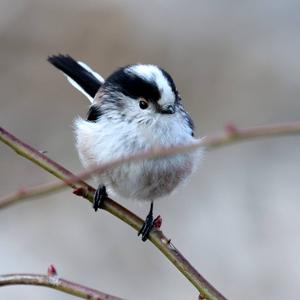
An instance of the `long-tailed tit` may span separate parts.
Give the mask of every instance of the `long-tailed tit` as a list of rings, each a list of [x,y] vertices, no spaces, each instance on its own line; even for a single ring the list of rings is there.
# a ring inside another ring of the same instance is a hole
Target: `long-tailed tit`
[[[171,76],[164,70],[154,65],[135,64],[126,66],[117,70],[105,80],[84,63],[75,60],[67,55],[56,55],[48,57],[48,61],[64,73],[71,84],[84,94],[90,100],[91,104],[86,119],[77,118],[74,125],[75,129],[76,145],[83,167],[89,167],[155,147],[167,147],[194,142],[193,131],[193,122],[190,116],[183,108],[182,101]],[[151,202],[150,210],[143,226],[139,232],[142,236],[142,241],[146,240],[153,226],[153,201],[170,193],[192,173],[199,153],[194,151],[171,156],[125,163],[117,168],[95,176],[98,184],[98,188],[94,196],[93,206],[95,210],[99,209],[107,195],[106,188],[118,195],[126,198],[144,200]]]

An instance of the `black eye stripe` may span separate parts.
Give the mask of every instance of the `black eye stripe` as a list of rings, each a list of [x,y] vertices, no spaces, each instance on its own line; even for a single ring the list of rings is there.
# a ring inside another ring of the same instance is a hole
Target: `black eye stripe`
[[[137,99],[138,98],[144,98],[149,101],[156,102],[161,98],[161,94],[155,82],[153,81],[149,81],[132,73],[128,72],[127,73],[124,68],[117,71],[110,76],[105,82],[104,87],[112,88],[122,93],[127,96]]]
[[[161,67],[160,70],[163,74],[164,76],[167,80],[176,98],[178,97],[178,92],[176,88],[175,84],[170,74],[163,69]]]

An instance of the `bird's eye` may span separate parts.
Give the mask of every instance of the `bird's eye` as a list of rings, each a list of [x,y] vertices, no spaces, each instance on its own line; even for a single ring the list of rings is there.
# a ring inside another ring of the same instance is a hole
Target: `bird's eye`
[[[144,100],[140,100],[139,103],[140,108],[142,109],[146,109],[148,107],[148,103],[145,101]]]

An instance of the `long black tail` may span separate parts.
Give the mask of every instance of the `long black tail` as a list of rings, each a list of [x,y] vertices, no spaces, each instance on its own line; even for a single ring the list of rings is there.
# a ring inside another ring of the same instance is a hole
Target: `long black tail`
[[[69,55],[64,55],[58,54],[60,55],[53,55],[48,57],[48,61],[53,65],[60,70],[66,75],[76,82],[85,92],[93,98],[103,83],[91,72],[85,68],[81,65]]]

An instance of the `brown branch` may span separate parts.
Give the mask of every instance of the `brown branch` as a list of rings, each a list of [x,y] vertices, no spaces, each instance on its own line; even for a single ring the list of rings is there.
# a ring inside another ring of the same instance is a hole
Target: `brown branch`
[[[229,124],[225,126],[225,132],[206,137],[204,141],[204,145],[208,150],[217,148],[223,146],[233,144],[233,143],[245,141],[258,138],[263,138],[276,137],[291,135],[300,135],[300,121],[296,122],[291,122],[279,124],[272,124],[259,126],[255,126],[247,128],[238,128],[233,124]]]
[[[56,183],[29,189],[24,189],[4,199],[2,203],[3,207],[22,199],[51,192],[68,185],[77,191],[78,194],[91,201],[93,197],[94,189],[81,180],[85,179],[97,172],[103,172],[111,168],[128,161],[173,155],[180,152],[193,150],[199,147],[204,147],[208,150],[236,142],[254,138],[296,134],[300,134],[300,122],[253,127],[251,128],[239,129],[232,125],[227,126],[225,133],[220,134],[204,138],[191,145],[178,146],[166,149],[152,149],[146,152],[123,158],[118,159],[105,165],[97,166],[76,176],[61,166],[30,146],[19,140],[7,131],[0,127],[0,140],[5,143],[13,149],[20,155],[32,161],[62,180],[64,184]],[[150,235],[149,239],[178,269],[198,290],[206,299],[226,299],[201,276],[169,241],[160,230],[153,230]],[[141,227],[142,223],[141,219],[109,198],[104,202],[104,209],[125,222],[132,227],[137,230]]]
[[[64,181],[62,183],[61,181],[29,188],[29,187],[20,189],[16,192],[6,196],[0,199],[0,209],[14,204],[20,201],[55,192],[66,187],[66,185],[76,188],[73,184],[81,182],[85,186],[81,193],[85,193],[85,189],[89,187],[82,181],[87,179],[96,173],[99,174],[116,167],[127,162],[158,157],[162,157],[196,149],[201,147],[204,149],[209,150],[239,142],[257,138],[300,134],[300,122],[293,122],[295,123],[276,124],[246,128],[238,128],[232,124],[228,124],[225,128],[225,132],[206,137],[198,140],[192,144],[181,145],[168,148],[154,148],[149,150],[124,157],[119,158],[103,164],[94,166],[74,176],[71,172],[56,164],[61,170],[65,177],[60,177],[54,174],[52,174]],[[49,158],[37,151],[31,147],[31,150],[35,151],[35,155],[40,155],[49,160]],[[1,127],[0,129],[0,140],[1,138]]]
[[[101,300],[122,300],[122,299],[85,286],[72,282],[62,278],[58,277],[56,273],[52,274],[48,272],[48,275],[38,274],[10,274],[0,275],[0,286],[17,285],[28,285],[43,286],[58,290],[78,297],[86,299]]]
[[[153,229],[149,236],[149,239],[171,262],[196,288],[203,297],[208,300],[226,300],[226,298],[211,285],[185,258],[175,247],[165,235],[158,229]],[[77,178],[68,171],[51,160],[43,154],[18,139],[3,128],[0,127],[0,140],[2,141],[13,149],[20,155],[30,160],[51,173],[55,176],[61,179],[73,188],[73,189],[82,190],[81,196],[92,202],[95,190],[85,183],[81,181],[75,184],[71,183],[68,183],[69,178]],[[120,205],[108,197],[104,202],[103,209],[107,211],[126,223],[138,231],[144,222],[137,216],[124,207]]]

